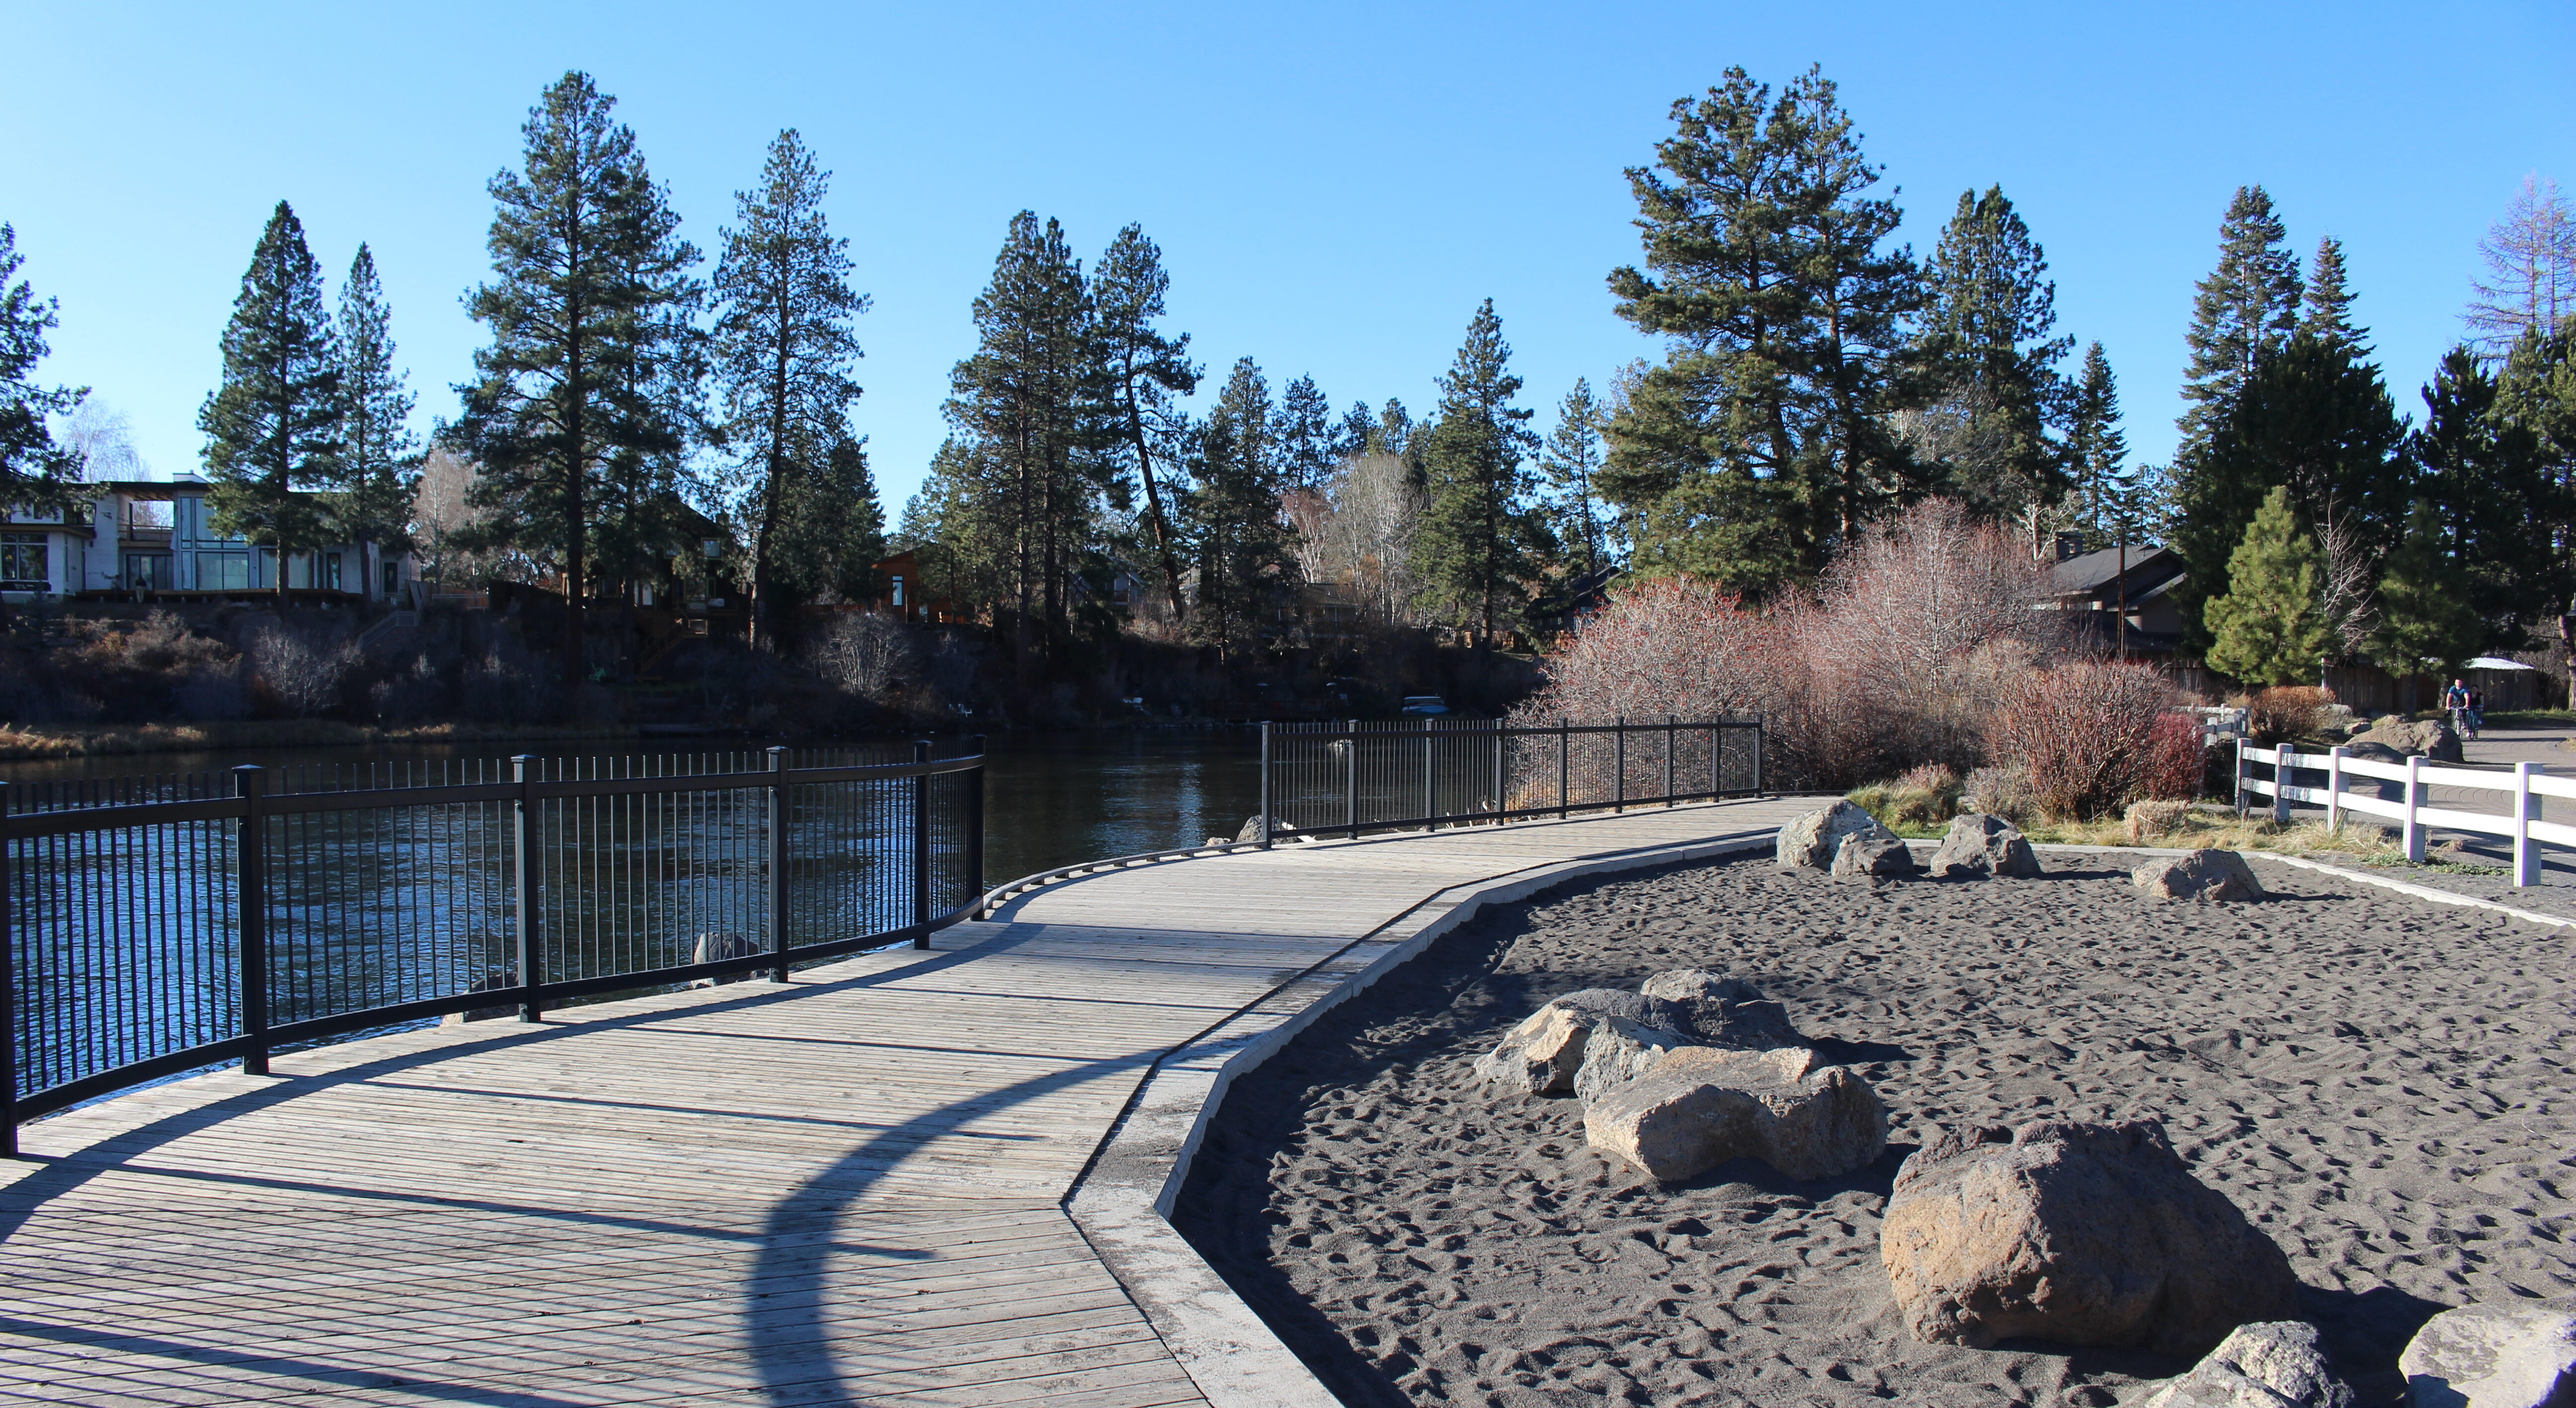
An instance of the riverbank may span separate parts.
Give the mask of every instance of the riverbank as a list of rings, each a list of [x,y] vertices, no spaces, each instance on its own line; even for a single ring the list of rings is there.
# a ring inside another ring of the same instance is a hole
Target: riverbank
[[[1231,1090],[1179,1202],[1181,1230],[1350,1404],[1554,1402],[1575,1397],[1658,1404],[2120,1404],[2184,1365],[2147,1355],[2017,1344],[1985,1352],[1916,1343],[1898,1317],[1877,1252],[1878,1219],[1898,1164],[1943,1127],[2050,1119],[2161,1119],[2187,1163],[2284,1248],[2303,1283],[2302,1304],[2368,1405],[2402,1402],[2394,1354],[2440,1306],[2576,1292],[2576,1194],[2552,1179],[2554,1154],[2576,1142],[2565,1048],[2576,1032],[2564,933],[2416,900],[2316,872],[2256,863],[2274,898],[2257,904],[2153,906],[2130,890],[2120,857],[2049,855],[2043,881],[1862,885],[1773,870],[1764,858],[1594,884],[1483,916],[1326,1018]],[[1577,1101],[1490,1097],[1467,1068],[1504,1030],[1550,996],[1691,964],[1720,967],[1783,999],[1801,1030],[1872,1083],[1890,1107],[1891,1149],[1877,1164],[1837,1181],[1795,1184],[1748,1160],[1668,1188],[1641,1179],[1586,1148]]]
[[[0,726],[0,761],[176,752],[355,747],[406,744],[435,745],[496,741],[569,742],[637,739],[638,730],[466,724],[371,726],[324,720],[244,720],[188,723]]]

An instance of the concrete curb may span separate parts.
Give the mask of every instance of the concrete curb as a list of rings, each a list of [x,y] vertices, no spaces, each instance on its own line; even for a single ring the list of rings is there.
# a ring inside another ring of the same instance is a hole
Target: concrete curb
[[[1068,1213],[1205,1397],[1217,1408],[1337,1408],[1339,1401],[1167,1221],[1207,1128],[1233,1080],[1262,1064],[1321,1015],[1361,992],[1490,903],[1507,903],[1571,880],[1772,846],[1776,827],[1757,832],[1557,863],[1440,891],[1202,1036],[1168,1054],[1103,1145],[1091,1168],[1066,1202]]]

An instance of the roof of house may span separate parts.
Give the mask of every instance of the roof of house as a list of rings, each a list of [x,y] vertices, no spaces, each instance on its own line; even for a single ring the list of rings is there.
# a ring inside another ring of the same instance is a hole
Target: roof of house
[[[2049,569],[2053,590],[2061,596],[2094,596],[2112,588],[2122,576],[2122,559],[2125,550],[2126,575],[2133,594],[2181,575],[2186,568],[2179,556],[2168,547],[2132,543],[2124,550],[2116,547],[2082,554],[2054,563]]]

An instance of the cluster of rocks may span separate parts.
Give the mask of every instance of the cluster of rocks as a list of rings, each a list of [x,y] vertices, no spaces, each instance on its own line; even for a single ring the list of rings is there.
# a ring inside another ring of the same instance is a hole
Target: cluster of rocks
[[[1926,871],[1935,878],[1966,879],[2001,877],[2032,878],[2043,873],[2035,853],[2021,832],[2001,817],[1977,812],[1956,816],[1928,866],[1918,866],[1907,843],[1862,808],[1845,799],[1783,826],[1775,844],[1775,861],[1781,869],[1814,869],[1845,877],[1892,878]]]
[[[1636,992],[1592,988],[1554,999],[1510,1030],[1474,1067],[1483,1081],[1524,1096],[1572,1093],[1584,1103],[1587,1144],[1662,1182],[1688,1179],[1734,1157],[1756,1157],[1793,1179],[1834,1177],[1873,1162],[1885,1148],[1885,1108],[1868,1084],[1845,1067],[1824,1062],[1790,1023],[1784,1009],[1746,981],[1703,969],[1678,969],[1654,974]]]

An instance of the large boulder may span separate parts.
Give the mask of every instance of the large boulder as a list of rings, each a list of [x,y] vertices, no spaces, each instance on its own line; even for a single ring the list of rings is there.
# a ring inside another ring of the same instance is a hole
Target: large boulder
[[[1760,1050],[1809,1044],[1796,1030],[1781,1003],[1769,1000],[1751,982],[1703,968],[1665,970],[1648,977],[1640,987],[1641,996],[1663,1002],[1674,1017],[1673,1026],[1704,1044],[1735,1049]]]
[[[1573,1082],[1574,1093],[1587,1107],[1604,1092],[1649,1071],[1668,1052],[1696,1044],[1690,1035],[1611,1016],[1595,1017],[1584,1045],[1582,1063]]]
[[[1874,1161],[1886,1144],[1886,1113],[1874,1090],[1844,1067],[1823,1064],[1809,1048],[1746,1051],[1693,1046],[1668,1053],[1643,1074],[1600,1095],[1586,1111],[1586,1142],[1663,1182],[1688,1179],[1734,1157],[1755,1157],[1793,1179],[1820,1179],[1845,1173]]]
[[[2293,1318],[2297,1285],[2284,1254],[2224,1197],[2193,1179],[2155,1122],[2088,1124],[2049,1121],[2010,1131],[1974,1128],[1948,1132],[1909,1158],[1897,1174],[1883,1220],[1881,1252],[1900,1308],[1918,1340],[1986,1348],[2001,1339],[2025,1336],[2069,1345],[2143,1348],[2178,1356],[2203,1355],[2240,1324]]]
[[[2133,869],[2131,877],[2136,889],[2156,899],[2249,900],[2263,898],[2264,892],[2244,858],[2233,851],[2200,848],[2181,856],[2155,857]]]
[[[2139,1408],[2353,1408],[2353,1390],[2334,1373],[2321,1348],[2316,1328],[2304,1322],[2280,1321],[2241,1325],[2191,1371],[2171,1381],[2141,1404]]]
[[[1832,864],[1845,837],[1857,834],[1887,841],[1897,840],[1896,836],[1862,808],[1847,800],[1838,800],[1826,808],[1800,816],[1783,826],[1775,844],[1775,862],[1781,869],[1826,869]]]
[[[1829,872],[1837,877],[1881,879],[1915,874],[1919,868],[1906,844],[1891,834],[1882,837],[1856,834],[1844,837],[1833,859]]]
[[[1935,878],[1969,879],[2001,876],[2033,879],[2043,873],[2034,851],[2022,833],[2002,818],[1979,812],[1956,816],[1927,868]]]
[[[2401,1355],[2399,1366],[2407,1380],[2414,1408],[2576,1408],[2576,1315],[2562,1302],[2473,1305],[2438,1313],[2420,1329]]]
[[[1522,1095],[1563,1094],[1573,1090],[1596,1018],[1618,1018],[1641,1026],[1669,1030],[1674,1024],[1674,1011],[1665,1004],[1638,994],[1614,989],[1583,989],[1552,1000],[1507,1032],[1493,1051],[1477,1059],[1473,1067],[1478,1078]]]
[[[2440,720],[2408,721],[2394,715],[2381,718],[2368,729],[2352,738],[2354,744],[2372,743],[2387,746],[2403,756],[2423,756],[2429,761],[2457,763],[2463,760],[2460,741],[2448,724]]]

